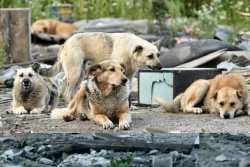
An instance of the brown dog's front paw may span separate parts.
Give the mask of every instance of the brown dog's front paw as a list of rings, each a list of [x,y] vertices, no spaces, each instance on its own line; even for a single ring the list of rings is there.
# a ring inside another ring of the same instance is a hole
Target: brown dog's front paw
[[[107,123],[103,123],[103,129],[113,129],[114,127],[113,123],[110,121],[105,122]]]
[[[64,115],[63,118],[64,121],[69,122],[75,120],[75,117],[68,115]]]
[[[128,130],[130,127],[128,122],[126,121],[119,123],[119,129],[122,130]]]
[[[76,116],[79,120],[83,121],[87,120],[87,115],[83,113],[80,113],[76,114]]]

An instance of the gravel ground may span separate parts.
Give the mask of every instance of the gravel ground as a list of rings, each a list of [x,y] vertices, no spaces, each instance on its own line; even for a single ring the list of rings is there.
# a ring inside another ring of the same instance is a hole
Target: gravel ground
[[[132,122],[130,130],[122,131],[125,133],[142,133],[146,127],[158,128],[167,132],[176,131],[183,133],[232,133],[230,132],[239,133],[250,133],[250,116],[244,116],[238,117],[231,119],[221,119],[218,115],[212,114],[203,114],[199,115],[178,113],[179,114],[168,113],[164,113],[162,109],[156,108],[149,108],[139,107],[138,109],[132,111]],[[0,133],[5,136],[9,135],[16,132],[22,132],[29,133],[27,132],[40,133],[83,133],[106,132],[118,132],[117,124],[115,124],[116,128],[109,130],[103,130],[101,126],[97,125],[93,122],[89,121],[83,121],[75,120],[71,122],[65,122],[62,120],[50,120],[48,115],[43,114],[39,115],[19,115],[7,114],[2,111],[1,114],[1,120],[0,120],[3,125],[0,129]]]

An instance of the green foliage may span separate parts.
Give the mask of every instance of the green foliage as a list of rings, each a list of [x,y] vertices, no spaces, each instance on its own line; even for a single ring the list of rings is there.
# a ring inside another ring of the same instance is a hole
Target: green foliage
[[[133,155],[131,154],[132,155],[127,155],[126,159],[111,159],[110,164],[111,167],[130,167],[132,164],[133,159]]]

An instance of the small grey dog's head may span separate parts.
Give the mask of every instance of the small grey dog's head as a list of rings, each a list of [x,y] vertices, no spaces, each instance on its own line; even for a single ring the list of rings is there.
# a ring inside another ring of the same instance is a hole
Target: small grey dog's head
[[[33,88],[34,84],[35,83],[39,83],[40,79],[39,77],[40,77],[38,73],[37,74],[39,67],[35,67],[34,66],[27,68],[19,69],[16,71],[16,75],[14,77],[14,87],[18,87],[25,91],[28,91]]]

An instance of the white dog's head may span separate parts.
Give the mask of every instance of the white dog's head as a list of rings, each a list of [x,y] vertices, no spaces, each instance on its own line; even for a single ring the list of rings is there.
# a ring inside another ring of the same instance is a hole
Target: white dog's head
[[[229,87],[224,87],[213,93],[211,98],[213,99],[217,109],[218,109],[220,117],[224,119],[230,119],[234,117],[237,110],[241,110],[243,106],[244,97],[242,92],[233,88]]]
[[[39,67],[33,65],[32,67],[19,69],[17,70],[15,75],[14,78],[14,87],[19,88],[24,91],[27,92],[30,90],[32,90],[34,86],[34,84],[40,84],[41,80],[41,76],[39,76],[38,71]]]
[[[160,39],[154,42],[150,43],[144,40],[140,40],[139,44],[134,48],[133,49],[133,59],[137,60],[134,62],[138,68],[139,67],[148,66],[150,69],[155,70],[159,70],[163,67],[162,66],[159,59],[160,53],[158,49],[158,48],[160,45],[161,40]]]

